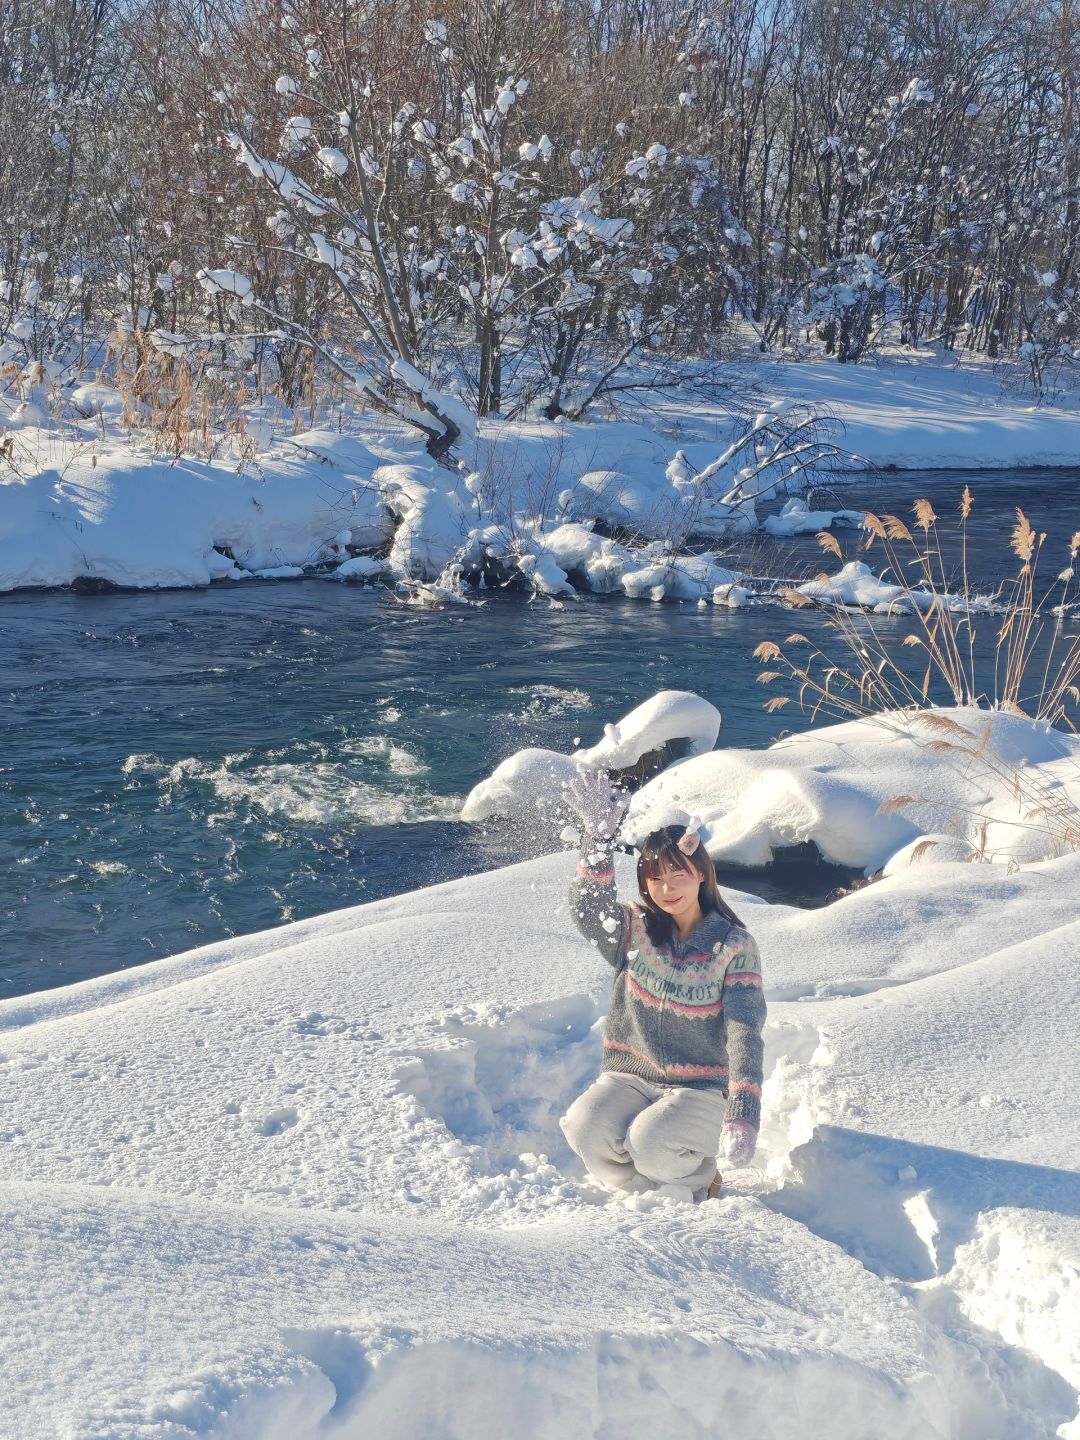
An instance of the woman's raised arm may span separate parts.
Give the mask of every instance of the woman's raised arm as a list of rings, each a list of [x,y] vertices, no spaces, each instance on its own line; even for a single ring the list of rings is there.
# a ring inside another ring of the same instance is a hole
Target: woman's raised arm
[[[606,778],[595,772],[578,775],[568,787],[568,798],[582,820],[581,853],[569,891],[570,913],[581,934],[596,947],[608,962],[617,969],[625,957],[629,925],[627,906],[618,902],[613,860],[613,839],[627,801],[613,796]]]

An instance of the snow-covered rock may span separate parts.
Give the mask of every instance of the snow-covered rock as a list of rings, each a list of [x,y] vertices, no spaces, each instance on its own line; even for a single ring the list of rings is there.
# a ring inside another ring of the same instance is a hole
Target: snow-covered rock
[[[516,752],[498,765],[489,777],[471,789],[461,810],[461,819],[475,824],[494,816],[531,819],[531,810],[550,808],[555,819],[563,786],[574,778],[576,771],[574,761],[568,756],[545,748],[530,747]]]
[[[378,575],[385,573],[388,568],[388,562],[374,557],[361,555],[353,557],[339,565],[332,573],[332,578],[343,581],[351,580],[353,581],[371,579]]]
[[[775,536],[789,536],[804,533],[812,533],[829,529],[835,526],[861,526],[865,517],[865,512],[847,509],[833,510],[810,510],[805,500],[794,495],[785,504],[779,514],[766,516],[763,525],[765,532]]]
[[[517,559],[518,568],[523,576],[538,590],[543,594],[554,595],[567,594],[575,597],[578,593],[569,582],[565,572],[560,568],[552,554],[546,550],[539,553],[525,553]]]
[[[875,612],[896,615],[911,614],[913,609],[928,610],[935,603],[935,591],[902,586],[882,580],[863,561],[849,561],[834,575],[825,580],[813,580],[794,586],[796,590],[821,604],[865,608]],[[945,609],[991,611],[996,603],[989,597],[971,596],[966,599],[962,596],[946,592],[936,594],[937,601]]]
[[[712,750],[720,731],[721,714],[711,703],[690,692],[667,690],[657,693],[632,710],[615,724],[606,726],[604,736],[593,746],[573,751],[572,757],[577,764],[593,769],[619,770],[633,766],[645,755],[675,740],[686,740],[686,756],[700,755]]]

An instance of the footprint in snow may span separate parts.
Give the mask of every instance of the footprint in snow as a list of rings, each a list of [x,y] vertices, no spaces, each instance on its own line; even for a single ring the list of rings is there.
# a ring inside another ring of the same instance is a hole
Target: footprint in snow
[[[275,1136],[296,1125],[300,1118],[299,1113],[295,1108],[285,1107],[270,1112],[260,1121],[255,1124],[256,1132],[267,1137]]]

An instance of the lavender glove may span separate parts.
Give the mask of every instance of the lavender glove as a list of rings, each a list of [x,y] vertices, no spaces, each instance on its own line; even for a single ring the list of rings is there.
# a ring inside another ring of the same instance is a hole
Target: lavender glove
[[[724,1123],[720,1135],[721,1151],[725,1159],[736,1167],[748,1165],[756,1150],[758,1131],[748,1120],[736,1119]]]
[[[569,802],[581,818],[584,829],[589,836],[608,841],[614,837],[628,804],[627,797],[613,794],[606,775],[593,771],[581,771],[566,787]]]

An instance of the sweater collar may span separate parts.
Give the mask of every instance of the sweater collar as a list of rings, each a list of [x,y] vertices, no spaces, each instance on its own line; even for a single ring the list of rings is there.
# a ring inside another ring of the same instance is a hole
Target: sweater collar
[[[698,948],[711,949],[717,942],[725,937],[731,927],[731,922],[717,911],[709,911],[704,913],[701,920],[694,926],[685,939],[680,939],[677,930],[673,935],[672,946],[681,952]]]

